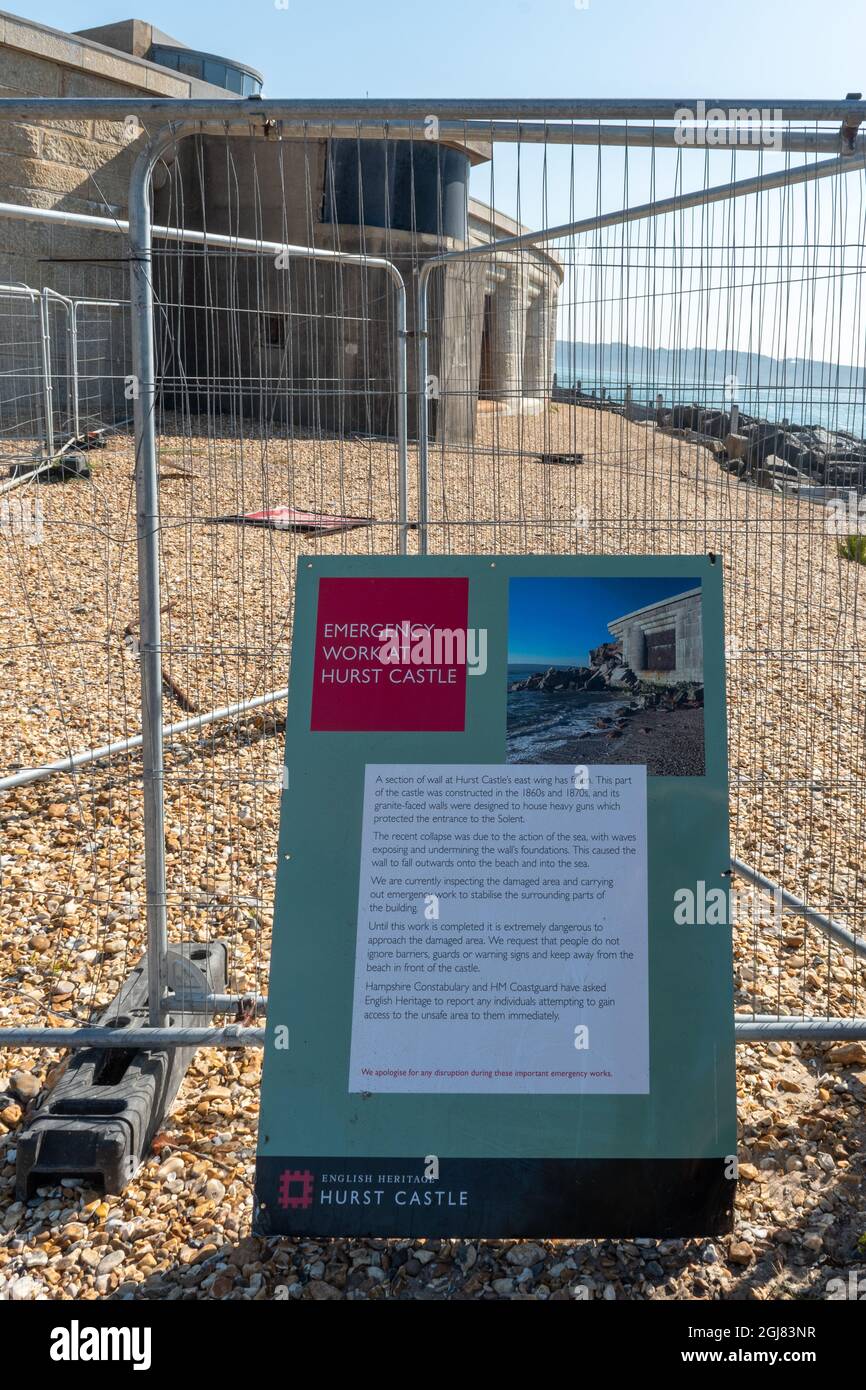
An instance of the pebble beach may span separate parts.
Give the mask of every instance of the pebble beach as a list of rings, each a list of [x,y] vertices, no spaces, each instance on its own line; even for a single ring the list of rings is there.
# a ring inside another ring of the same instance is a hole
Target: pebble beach
[[[566,740],[547,756],[543,753],[536,756],[538,761],[596,764],[645,764],[649,776],[701,776],[704,769],[704,723],[702,710],[675,709],[669,711],[645,710],[629,719],[615,737],[609,732],[587,733],[575,739]]]

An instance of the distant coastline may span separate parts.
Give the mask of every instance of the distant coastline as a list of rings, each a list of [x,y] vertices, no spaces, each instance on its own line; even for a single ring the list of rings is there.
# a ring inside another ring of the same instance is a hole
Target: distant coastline
[[[779,422],[786,420],[796,427],[816,426],[848,432],[860,439],[866,438],[866,368],[812,359],[778,359],[766,355],[695,348],[678,350],[641,348],[618,342],[603,344],[557,340],[555,366],[557,387],[570,391],[579,385],[583,394],[600,401],[603,393],[614,404],[624,405],[627,385],[637,405],[654,407],[660,393],[667,408],[679,402],[700,402],[706,409],[729,410],[734,399],[745,415]]]

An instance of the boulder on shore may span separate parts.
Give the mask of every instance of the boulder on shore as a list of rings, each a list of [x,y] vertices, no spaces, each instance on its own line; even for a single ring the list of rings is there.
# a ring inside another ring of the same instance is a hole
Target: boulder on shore
[[[635,671],[623,663],[620,642],[602,643],[590,652],[590,666],[550,667],[511,684],[510,691],[537,690],[548,693],[608,692],[612,695],[628,695],[633,697],[627,711],[634,712],[640,709],[670,709],[703,704],[703,686],[695,682],[678,682],[668,685],[641,680]]]

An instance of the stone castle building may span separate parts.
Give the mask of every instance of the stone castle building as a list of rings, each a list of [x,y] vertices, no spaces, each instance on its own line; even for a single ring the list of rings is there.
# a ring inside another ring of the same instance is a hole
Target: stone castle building
[[[233,411],[330,430],[393,434],[395,425],[393,296],[384,272],[294,259],[279,269],[271,257],[227,254],[156,242],[155,278],[160,305],[160,370],[165,402]],[[417,426],[414,287],[417,269],[425,258],[506,237],[525,229],[469,195],[470,169],[490,159],[490,147],[477,142],[291,138],[197,135],[179,142],[156,169],[153,213],[157,223],[385,257],[399,268],[408,290],[410,430]],[[513,411],[549,393],[553,377],[557,295],[564,274],[557,257],[538,247],[450,265],[431,277],[429,370],[436,382],[430,413],[436,438],[453,442],[473,439],[479,397]],[[261,91],[262,77],[245,64],[187,47],[144,21],[129,20],[72,34],[0,13],[0,95],[81,96],[251,97]],[[38,123],[0,123],[0,201],[126,218],[129,172],[141,141],[121,122],[73,119]],[[122,240],[116,235],[0,219],[0,278],[79,297],[126,298],[129,290]],[[89,364],[110,395],[129,369],[127,343],[114,334],[105,346],[106,362]],[[4,345],[0,312],[0,381],[14,393],[9,342]]]

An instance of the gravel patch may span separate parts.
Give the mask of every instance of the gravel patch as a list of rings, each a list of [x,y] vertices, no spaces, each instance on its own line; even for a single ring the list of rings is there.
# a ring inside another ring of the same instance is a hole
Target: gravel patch
[[[648,776],[701,776],[705,770],[703,708],[642,711],[629,717],[622,731],[583,735],[567,740],[548,755],[540,753],[537,760],[543,762],[572,762],[582,764],[646,764]]]

